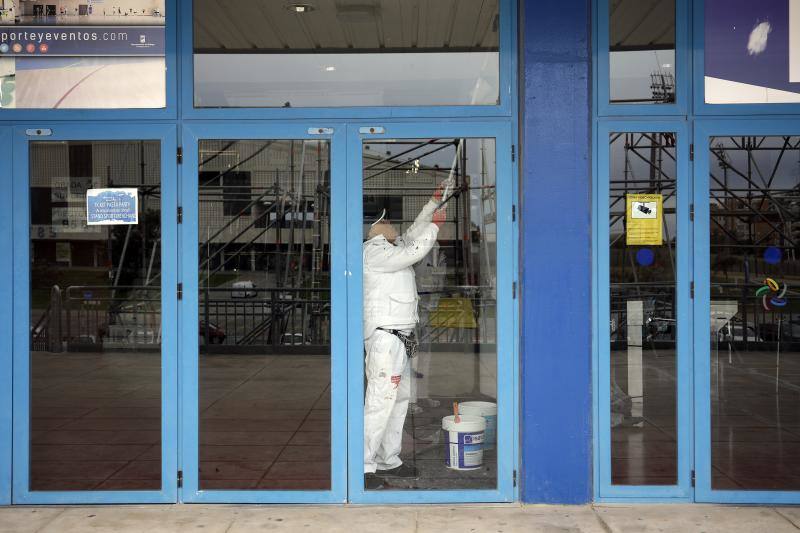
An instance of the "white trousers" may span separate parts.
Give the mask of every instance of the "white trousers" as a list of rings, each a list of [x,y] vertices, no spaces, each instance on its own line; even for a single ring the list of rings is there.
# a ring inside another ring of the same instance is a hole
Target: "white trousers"
[[[403,428],[408,408],[410,393],[410,366],[403,343],[398,337],[381,330],[376,330],[365,342],[366,359],[365,370],[367,381],[364,409],[364,472],[368,473],[395,468],[403,463],[400,456]]]

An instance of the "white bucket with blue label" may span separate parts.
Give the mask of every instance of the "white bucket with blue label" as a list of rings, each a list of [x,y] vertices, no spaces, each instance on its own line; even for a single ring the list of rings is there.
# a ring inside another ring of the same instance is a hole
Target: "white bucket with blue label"
[[[496,445],[497,433],[497,404],[492,402],[476,401],[465,402],[459,403],[459,413],[470,416],[480,416],[486,419],[486,426],[484,440],[484,450],[494,449]]]
[[[460,416],[460,422],[456,422],[455,417],[451,415],[443,418],[442,425],[445,436],[445,454],[447,467],[456,470],[472,470],[480,468],[483,462],[483,444],[486,422],[483,417],[471,416]]]

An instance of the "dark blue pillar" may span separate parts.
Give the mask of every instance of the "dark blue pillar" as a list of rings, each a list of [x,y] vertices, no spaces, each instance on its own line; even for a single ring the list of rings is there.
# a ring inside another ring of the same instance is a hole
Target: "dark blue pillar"
[[[590,502],[592,482],[591,289],[591,184],[590,73],[590,0],[524,0],[521,38],[523,43],[522,126],[522,260],[521,264],[522,434],[521,498],[527,502],[578,503]]]

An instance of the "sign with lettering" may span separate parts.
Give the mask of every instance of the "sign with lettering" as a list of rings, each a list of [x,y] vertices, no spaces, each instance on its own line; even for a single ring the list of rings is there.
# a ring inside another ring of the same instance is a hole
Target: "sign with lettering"
[[[102,189],[88,189],[86,195],[87,225],[133,225],[138,224],[138,190],[134,188],[104,188]]]

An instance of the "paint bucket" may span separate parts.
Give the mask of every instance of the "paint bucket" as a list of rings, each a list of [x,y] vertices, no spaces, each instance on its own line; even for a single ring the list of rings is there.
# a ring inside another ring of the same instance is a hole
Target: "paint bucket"
[[[446,467],[456,470],[473,470],[481,467],[483,460],[483,441],[486,422],[484,418],[473,416],[460,416],[460,422],[456,423],[454,415],[442,418],[442,425],[445,435],[445,445]]]
[[[485,418],[486,424],[484,439],[484,450],[494,449],[496,445],[497,429],[497,407],[496,403],[479,401],[471,401],[459,403],[459,413],[464,415],[473,416],[479,416]]]

